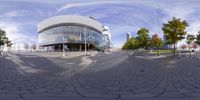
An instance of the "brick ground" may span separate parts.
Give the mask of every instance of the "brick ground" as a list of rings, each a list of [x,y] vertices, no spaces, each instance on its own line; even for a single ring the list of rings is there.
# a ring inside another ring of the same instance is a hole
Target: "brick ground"
[[[30,53],[12,54],[0,57],[0,100],[6,99],[15,100],[15,99],[36,100],[104,100],[130,100],[134,99],[170,100],[189,100],[187,99],[198,100],[200,97],[200,60],[198,56],[194,56],[190,57],[184,56],[181,58],[168,55],[162,55],[158,57],[154,55],[146,54],[135,54],[124,52],[114,52],[112,53],[100,54],[96,56],[80,56],[71,58],[65,57],[41,55],[40,53]]]

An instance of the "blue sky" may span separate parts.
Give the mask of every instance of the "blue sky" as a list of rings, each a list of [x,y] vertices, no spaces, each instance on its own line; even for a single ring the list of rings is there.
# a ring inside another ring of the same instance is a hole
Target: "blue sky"
[[[37,24],[41,21],[47,18],[58,15],[66,15],[71,14],[76,15],[91,16],[95,18],[105,25],[109,26],[112,36],[112,43],[114,47],[121,47],[126,40],[126,33],[131,31],[132,36],[136,36],[136,31],[142,27],[147,27],[150,31],[150,35],[157,33],[161,36],[163,35],[162,29],[162,24],[173,18],[171,17],[178,17],[188,21],[190,26],[187,28],[187,32],[191,34],[196,34],[200,29],[200,15],[199,8],[200,0],[0,0],[0,28],[6,30],[7,34],[11,38],[9,39],[15,40],[21,38],[34,41],[38,41]],[[183,41],[179,43],[184,43]]]

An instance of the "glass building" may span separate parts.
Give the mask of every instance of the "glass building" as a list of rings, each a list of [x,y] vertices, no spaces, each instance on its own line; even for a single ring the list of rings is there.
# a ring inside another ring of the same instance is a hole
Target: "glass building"
[[[95,19],[94,18],[81,16],[75,15],[66,15],[64,16],[58,16],[47,19],[43,21],[38,24],[39,42],[39,44],[40,48],[45,50],[52,51],[60,51],[64,50],[75,51],[81,51],[85,50],[85,43],[88,50],[104,50],[109,48],[110,46],[110,40],[111,38],[109,28],[104,26]]]

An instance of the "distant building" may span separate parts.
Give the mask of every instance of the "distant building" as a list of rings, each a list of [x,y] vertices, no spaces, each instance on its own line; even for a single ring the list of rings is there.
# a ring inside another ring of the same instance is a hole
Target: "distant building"
[[[166,35],[163,35],[163,49],[171,49],[172,47],[172,45],[167,44],[167,40],[166,37],[167,39]]]
[[[131,37],[131,33],[129,31],[126,35],[126,41],[128,41]]]
[[[167,42],[166,37],[166,35],[163,35],[163,43],[166,43]]]
[[[108,26],[103,26],[104,29],[102,33],[103,33],[103,38],[104,36],[103,41],[103,49],[105,49],[108,48],[106,49],[110,48],[111,40],[111,34],[109,29]]]

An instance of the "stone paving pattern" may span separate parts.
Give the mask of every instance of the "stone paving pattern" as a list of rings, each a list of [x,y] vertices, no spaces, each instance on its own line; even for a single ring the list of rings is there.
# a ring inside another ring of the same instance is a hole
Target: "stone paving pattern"
[[[47,54],[35,53],[31,53],[11,54],[0,57],[0,100],[48,100],[134,100],[142,99],[153,100],[178,100],[176,99],[185,100],[199,100],[200,96],[200,58],[197,56],[186,57],[188,56],[178,57],[167,55],[156,56],[149,54],[135,54],[128,52],[113,52],[96,55],[98,56],[85,56],[65,57],[55,56]]]

